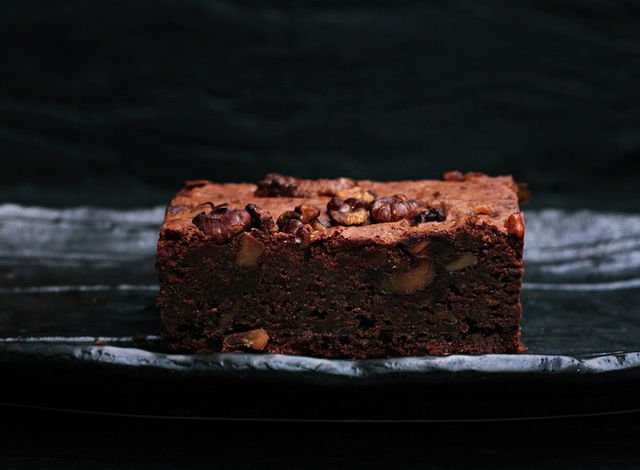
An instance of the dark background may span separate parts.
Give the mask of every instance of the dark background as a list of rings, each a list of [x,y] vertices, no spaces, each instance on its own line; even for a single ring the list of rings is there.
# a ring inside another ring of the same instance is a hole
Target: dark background
[[[637,2],[573,1],[293,2],[128,0],[94,1],[7,1],[0,3],[0,199],[32,204],[65,205],[142,206],[163,203],[188,179],[256,181],[269,170],[302,176],[344,176],[386,179],[437,177],[451,168],[513,174],[535,190],[534,205],[633,209],[639,202],[636,179],[640,164],[640,6]]]
[[[439,177],[444,170],[454,169],[514,174],[518,180],[529,182],[535,194],[530,207],[558,207],[634,211],[640,206],[637,176],[640,169],[640,4],[632,1],[384,1],[350,2],[205,0],[20,1],[0,1],[0,202],[61,206],[94,205],[117,207],[164,205],[184,180],[255,181],[267,172],[276,171],[306,177],[345,176],[384,179]],[[167,421],[97,416],[76,416],[39,410],[5,409],[0,425],[0,464],[13,468],[267,468],[397,468],[401,462],[407,468],[638,468],[638,415],[530,422],[393,425],[289,425],[281,432],[268,423],[219,423]]]
[[[367,424],[355,423],[254,423],[159,420],[71,414],[22,409],[17,420],[11,410],[1,408],[0,430],[4,436],[0,443],[0,467],[8,469],[49,470],[215,469],[250,470],[350,470],[357,469],[380,470],[466,470],[479,469],[502,470],[634,470],[638,469],[637,444],[638,415],[499,423],[476,422],[468,423]],[[46,418],[34,422],[35,415]]]

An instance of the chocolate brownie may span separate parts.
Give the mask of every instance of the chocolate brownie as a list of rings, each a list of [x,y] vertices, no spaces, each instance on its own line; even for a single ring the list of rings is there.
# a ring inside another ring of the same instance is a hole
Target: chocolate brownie
[[[344,178],[309,180],[270,174],[257,184],[218,184],[207,181],[189,181],[167,208],[158,243],[157,266],[161,288],[158,300],[167,344],[175,352],[253,351],[341,358],[389,357],[415,355],[471,354],[515,352],[519,346],[521,313],[520,292],[523,273],[524,219],[519,207],[518,186],[510,176],[491,177],[477,173],[448,172],[442,180],[379,182]]]

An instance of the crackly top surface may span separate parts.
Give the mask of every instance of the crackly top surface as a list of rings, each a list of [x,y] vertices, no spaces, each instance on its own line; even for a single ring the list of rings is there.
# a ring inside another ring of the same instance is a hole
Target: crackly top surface
[[[334,236],[340,236],[354,240],[375,240],[380,243],[393,243],[409,235],[449,231],[466,223],[490,224],[506,234],[509,216],[519,213],[518,186],[510,175],[493,177],[475,173],[468,173],[457,180],[446,181],[428,180],[380,182],[342,178],[331,180],[308,180],[285,177],[297,185],[297,197],[284,196],[262,197],[255,195],[258,185],[246,183],[227,183],[219,184],[204,180],[187,183],[186,187],[178,193],[167,210],[162,228],[161,237],[168,231],[181,233],[189,238],[206,236],[191,222],[197,213],[199,205],[206,203],[217,205],[227,203],[229,209],[243,209],[250,202],[269,212],[274,221],[285,211],[291,211],[300,204],[314,205],[321,209],[323,217],[327,215],[327,204],[338,189],[356,186],[373,191],[379,198],[401,194],[431,207],[442,207],[446,213],[445,221],[415,224],[412,220],[370,224],[362,226],[332,226],[325,231],[313,233],[313,240]]]

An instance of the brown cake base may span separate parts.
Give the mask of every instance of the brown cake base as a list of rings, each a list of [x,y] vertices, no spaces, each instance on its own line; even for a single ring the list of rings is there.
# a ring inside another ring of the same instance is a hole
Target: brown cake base
[[[520,295],[524,226],[518,206],[516,188],[510,177],[494,178],[475,176],[458,181],[431,181],[392,183],[353,182],[353,186],[372,191],[380,197],[401,193],[430,209],[437,208],[446,214],[445,219],[422,222],[415,216],[388,222],[369,221],[364,226],[341,226],[334,221],[326,230],[288,233],[286,222],[269,227],[255,218],[221,236],[219,228],[194,219],[202,208],[227,203],[227,211],[254,203],[275,220],[284,212],[302,204],[321,206],[321,218],[331,197],[322,190],[338,192],[329,181],[296,180],[296,195],[256,196],[256,185],[218,185],[206,182],[181,191],[168,210],[159,240],[157,265],[161,287],[159,300],[165,336],[173,352],[255,351],[341,358],[354,358],[463,353],[475,354],[515,352],[519,346],[521,310]]]

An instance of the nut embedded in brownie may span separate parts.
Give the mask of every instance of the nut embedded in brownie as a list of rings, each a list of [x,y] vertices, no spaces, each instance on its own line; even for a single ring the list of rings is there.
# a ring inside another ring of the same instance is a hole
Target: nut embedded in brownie
[[[464,353],[472,354],[514,352],[519,346],[521,310],[520,293],[523,270],[524,219],[518,204],[518,186],[510,176],[491,177],[477,173],[449,172],[442,181],[430,180],[394,182],[356,181],[348,178],[309,180],[272,174],[257,184],[217,184],[202,180],[189,185],[174,198],[166,213],[158,244],[157,267],[161,288],[158,300],[166,339],[171,350],[189,352],[244,351],[352,358]]]

